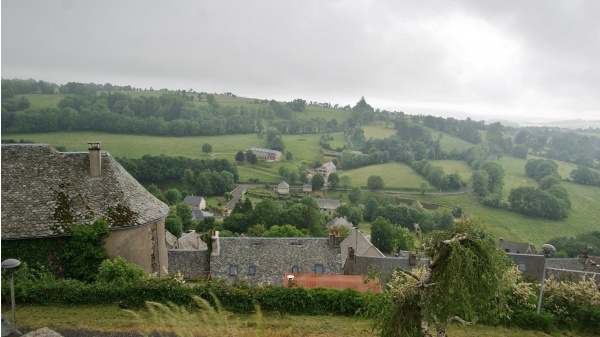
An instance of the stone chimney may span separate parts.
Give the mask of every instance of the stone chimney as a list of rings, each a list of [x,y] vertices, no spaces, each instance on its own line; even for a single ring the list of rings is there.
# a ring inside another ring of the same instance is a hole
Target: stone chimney
[[[90,164],[90,173],[92,178],[101,179],[101,162],[102,164],[101,155],[101,146],[100,148],[101,142],[97,141],[95,142],[88,142],[89,148],[88,147],[89,152]]]

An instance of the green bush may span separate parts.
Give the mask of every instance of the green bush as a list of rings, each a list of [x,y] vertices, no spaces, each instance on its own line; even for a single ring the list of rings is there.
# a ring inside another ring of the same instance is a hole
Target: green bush
[[[550,333],[554,332],[558,330],[557,325],[556,319],[553,314],[542,312],[538,316],[535,310],[519,309],[514,311],[510,319],[509,324],[511,326],[515,326],[524,329],[542,331],[546,333]]]
[[[125,259],[118,256],[113,260],[107,259],[103,261],[98,270],[98,274],[96,278],[96,282],[102,282],[114,285],[122,285],[135,282],[140,280],[146,275],[142,268],[134,264],[127,263]]]

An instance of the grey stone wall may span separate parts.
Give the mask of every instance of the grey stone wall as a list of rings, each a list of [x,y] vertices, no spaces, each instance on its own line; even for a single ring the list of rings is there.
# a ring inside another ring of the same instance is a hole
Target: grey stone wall
[[[329,246],[327,238],[219,238],[219,255],[213,254],[211,258],[211,274],[213,279],[222,279],[228,283],[243,282],[253,285],[283,285],[285,273],[292,273],[292,266],[298,266],[298,273],[314,273],[316,264],[322,264],[324,274],[341,274],[341,260],[339,249]],[[230,266],[237,266],[237,275],[229,276]],[[254,266],[255,274],[249,275],[250,266]]]
[[[181,272],[185,278],[198,278],[207,276],[209,267],[207,263],[208,255],[208,250],[184,250],[170,249],[168,252],[168,257],[169,273]]]
[[[383,257],[361,256],[356,256],[354,261],[347,260],[344,269],[344,273],[350,275],[366,275],[373,271],[379,278],[380,283],[385,291],[385,286],[391,277],[394,271],[400,268],[407,270],[410,270],[415,267],[429,262],[428,258],[416,258],[416,265],[410,265],[408,257]]]

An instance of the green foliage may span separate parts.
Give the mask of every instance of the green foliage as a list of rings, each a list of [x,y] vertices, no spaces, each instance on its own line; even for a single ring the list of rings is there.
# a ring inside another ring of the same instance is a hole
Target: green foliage
[[[281,226],[275,225],[263,232],[263,237],[307,237],[308,235],[304,232],[291,225],[283,225]]]
[[[164,196],[167,201],[168,205],[174,205],[181,201],[182,200],[182,196],[178,189],[173,188],[168,190],[164,193]]]
[[[325,180],[322,174],[317,173],[312,177],[311,182],[311,183],[313,191],[315,191],[319,190],[324,187],[325,183]]]
[[[202,152],[206,154],[207,155],[212,152],[213,149],[211,144],[209,143],[204,143],[202,146]]]
[[[1,255],[3,259],[14,258],[34,269],[47,268],[59,274],[59,270],[53,269],[60,269],[59,252],[63,251],[66,240],[65,238],[45,238],[43,239],[17,240],[3,240],[1,246]],[[20,269],[24,268],[21,265]]]
[[[349,199],[352,204],[358,204],[360,201],[362,197],[362,191],[359,187],[353,186],[348,196]]]
[[[176,215],[181,219],[183,231],[187,231],[187,230],[191,229],[193,216],[191,207],[185,202],[181,202],[177,204],[176,209]]]
[[[175,214],[170,214],[165,220],[165,229],[170,233],[179,238],[182,235],[183,231],[183,223],[180,217]]]
[[[105,220],[98,220],[90,225],[73,225],[71,228],[71,237],[66,244],[60,256],[63,267],[67,276],[76,279],[89,282],[93,281],[96,277],[100,264],[109,257],[104,248],[104,242],[109,235],[108,224]]]
[[[115,286],[118,286],[139,281],[146,275],[142,268],[134,264],[127,263],[125,259],[121,257],[117,257],[112,260],[108,259],[103,261],[98,270],[98,274],[96,278],[96,282],[102,282],[111,284]]]
[[[380,216],[375,219],[371,225],[371,241],[376,248],[385,253],[391,253],[393,246],[393,227],[391,223],[382,217]]]
[[[373,175],[368,177],[367,185],[369,189],[370,190],[375,192],[383,190],[385,186],[385,184],[382,177],[377,175]]]

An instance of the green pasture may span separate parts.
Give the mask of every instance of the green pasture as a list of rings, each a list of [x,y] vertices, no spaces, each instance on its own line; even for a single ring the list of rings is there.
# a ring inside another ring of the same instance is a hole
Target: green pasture
[[[431,165],[443,167],[445,174],[459,173],[463,180],[468,181],[471,176],[473,172],[472,168],[464,161],[450,160],[431,160]]]
[[[17,140],[24,139],[55,146],[64,146],[69,151],[87,151],[87,142],[94,141],[102,141],[102,149],[116,157],[139,158],[146,154],[155,155],[183,156],[195,159],[220,158],[225,158],[233,162],[236,153],[254,147],[266,147],[266,140],[258,138],[256,134],[212,136],[184,137],[161,137],[142,135],[114,134],[99,132],[77,132],[63,132],[28,134],[3,134],[1,139],[12,139]],[[207,155],[202,152],[201,148],[204,143],[212,144],[213,152]]]
[[[572,208],[567,219],[559,221],[533,218],[503,210],[486,207],[480,204],[474,196],[470,195],[441,196],[419,195],[406,195],[407,198],[433,202],[453,207],[459,207],[472,214],[474,218],[483,223],[486,228],[494,235],[510,241],[531,243],[539,248],[551,238],[558,236],[568,236],[573,237],[581,233],[598,230],[598,220],[600,216],[600,208],[597,201],[600,197],[600,187],[586,186],[567,182],[563,183],[569,194],[572,204]],[[509,186],[505,186],[506,194]]]
[[[303,135],[281,135],[286,148],[285,151],[290,151],[294,156],[294,161],[313,161],[321,156],[320,148],[319,144],[320,134],[307,134]]]
[[[67,95],[59,94],[26,94],[22,95],[14,95],[18,98],[22,96],[28,99],[32,107],[39,108],[56,108],[59,101]]]
[[[366,125],[362,127],[364,131],[364,135],[367,140],[371,138],[376,139],[381,139],[388,138],[396,134],[396,130],[393,128],[393,124],[390,124],[386,129],[385,125],[381,124],[382,125]]]
[[[386,164],[375,165],[339,172],[340,177],[343,176],[350,176],[353,186],[360,186],[366,189],[369,176],[378,175],[382,177],[384,181],[386,189],[419,189],[423,182],[427,183],[427,181],[420,175],[415,172],[412,168],[405,164],[397,163],[384,163]]]
[[[460,150],[458,151],[466,150],[470,148],[475,147],[476,145],[468,142],[452,135],[444,133],[442,133],[443,135],[440,141],[441,148],[443,151],[450,152],[453,150]],[[433,135],[439,135],[440,133],[438,130],[438,133],[434,133]],[[437,130],[432,130],[435,131]]]
[[[333,137],[333,140],[329,141],[329,143],[332,149],[343,148],[346,144],[346,140],[343,132],[337,132],[329,134]]]

